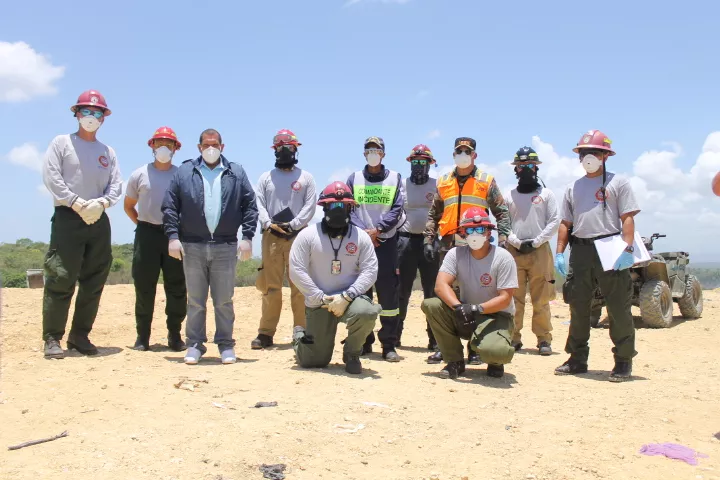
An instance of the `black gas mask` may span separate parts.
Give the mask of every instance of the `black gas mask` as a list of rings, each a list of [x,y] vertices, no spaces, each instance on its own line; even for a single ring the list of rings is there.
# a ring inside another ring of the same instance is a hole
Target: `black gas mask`
[[[350,207],[342,202],[334,202],[327,204],[324,208],[324,215],[323,222],[331,231],[339,231],[347,227],[350,221]]]
[[[417,185],[421,185],[427,182],[429,178],[429,174],[430,164],[426,159],[425,162],[417,161],[419,159],[413,159],[411,162],[411,171],[410,178],[411,182]]]
[[[298,163],[297,158],[296,160],[297,152],[292,150],[287,146],[283,146],[276,150],[275,154],[276,158],[275,167],[278,168],[289,168]]]
[[[518,193],[530,193],[536,190],[540,186],[538,182],[537,171],[540,168],[535,165],[528,165],[522,166],[523,165],[516,167],[516,177],[518,180]]]

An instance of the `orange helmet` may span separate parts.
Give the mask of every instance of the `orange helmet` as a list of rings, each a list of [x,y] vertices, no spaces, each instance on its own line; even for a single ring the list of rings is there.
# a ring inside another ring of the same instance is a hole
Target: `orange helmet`
[[[352,191],[345,183],[339,181],[335,181],[326,186],[321,193],[318,200],[317,205],[323,206],[328,203],[337,202],[341,202],[353,205],[358,205],[354,198]]]
[[[430,149],[430,148],[423,144],[419,144],[412,148],[410,155],[405,159],[410,162],[414,158],[424,158],[428,160],[432,164],[436,162]]]
[[[601,150],[609,152],[610,157],[615,154],[611,147],[612,141],[602,132],[598,130],[590,130],[581,137],[573,151],[576,153],[580,153],[582,149],[586,149]]]
[[[176,134],[172,128],[164,126],[156,130],[153,136],[148,140],[148,144],[151,148],[154,140],[159,139],[166,139],[173,140],[177,145],[176,149],[179,150],[181,147],[181,143],[178,139]]]
[[[296,136],[293,132],[287,129],[282,129],[277,132],[273,138],[273,145],[271,148],[275,149],[278,147],[285,145],[293,145],[297,147],[301,145]]]
[[[95,90],[89,90],[80,94],[76,103],[72,106],[70,108],[73,113],[76,113],[79,107],[88,106],[100,108],[104,110],[104,115],[107,116],[111,115],[111,110],[107,106],[106,100],[102,94]]]

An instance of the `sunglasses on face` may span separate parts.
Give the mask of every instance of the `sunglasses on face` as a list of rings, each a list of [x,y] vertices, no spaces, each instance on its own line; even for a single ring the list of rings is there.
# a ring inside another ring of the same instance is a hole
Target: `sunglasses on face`
[[[487,231],[487,227],[480,226],[478,227],[473,227],[467,228],[465,229],[465,233],[466,235],[479,234],[483,234]]]
[[[412,159],[411,161],[411,165],[415,166],[419,165],[424,166],[428,164],[428,160],[424,159]]]
[[[331,210],[337,208],[345,208],[345,203],[341,201],[337,202],[332,202],[328,204],[328,209]]]
[[[104,112],[100,111],[95,111],[85,108],[80,110],[80,113],[84,116],[93,116],[97,119],[99,120],[100,119],[104,116]]]
[[[531,169],[535,166],[532,164],[521,164],[516,166],[521,169],[524,168]]]
[[[455,150],[456,154],[460,154],[464,153],[470,155],[472,154],[472,150],[471,150],[468,148],[460,148]]]

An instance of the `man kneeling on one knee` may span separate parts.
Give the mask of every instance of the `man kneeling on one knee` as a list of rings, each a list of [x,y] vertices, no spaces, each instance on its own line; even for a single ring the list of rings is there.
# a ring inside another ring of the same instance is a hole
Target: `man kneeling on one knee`
[[[299,365],[306,368],[327,366],[332,358],[338,322],[346,323],[348,335],[344,342],[343,359],[348,373],[357,374],[362,372],[360,357],[366,337],[372,332],[377,318],[382,308],[363,295],[375,283],[378,273],[378,263],[371,237],[364,231],[350,224],[350,213],[356,204],[350,188],[342,182],[333,182],[325,188],[319,198],[318,205],[323,207],[323,221],[314,226],[303,229],[297,236],[290,250],[290,279],[305,296],[306,327],[294,326],[293,343]]]
[[[461,338],[469,341],[471,348],[478,353],[480,360],[488,365],[487,374],[492,377],[503,377],[505,364],[511,362],[515,351],[511,343],[515,306],[513,300],[514,289],[518,287],[516,264],[511,254],[504,249],[491,245],[491,231],[495,228],[484,209],[477,207],[471,207],[463,213],[457,233],[467,241],[467,245],[453,248],[446,255],[436,281],[435,292],[438,296],[423,301],[422,310],[426,315],[443,357],[448,363],[440,372],[441,376],[454,379],[465,371]],[[461,298],[459,300],[452,286],[457,279]]]

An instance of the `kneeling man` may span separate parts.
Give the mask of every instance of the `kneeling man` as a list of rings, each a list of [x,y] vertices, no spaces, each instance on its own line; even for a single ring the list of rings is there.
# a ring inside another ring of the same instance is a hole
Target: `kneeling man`
[[[457,232],[468,244],[464,246],[458,246],[450,250],[445,257],[436,281],[435,290],[437,297],[423,300],[422,309],[434,334],[443,357],[448,363],[440,372],[442,377],[454,379],[465,371],[461,338],[469,341],[470,346],[479,356],[481,361],[488,364],[487,374],[492,377],[503,377],[505,364],[511,362],[515,351],[511,343],[514,310],[513,293],[518,286],[516,263],[507,250],[491,245],[491,231],[495,228],[484,209],[477,207],[472,207],[464,212]],[[460,291],[460,300],[452,288],[456,278]]]
[[[344,342],[343,359],[348,373],[357,374],[362,373],[362,366],[359,358],[366,338],[373,330],[377,318],[382,308],[361,293],[368,291],[375,283],[378,273],[378,264],[371,238],[365,231],[350,224],[350,213],[357,204],[349,187],[341,182],[333,182],[325,188],[319,198],[318,205],[323,207],[323,220],[314,226],[303,229],[297,236],[290,250],[289,275],[291,280],[305,296],[306,327],[294,326],[293,343],[299,365],[306,368],[327,366],[332,358],[338,322],[346,323],[348,335]]]

